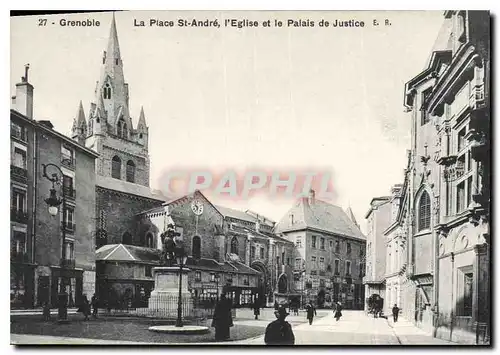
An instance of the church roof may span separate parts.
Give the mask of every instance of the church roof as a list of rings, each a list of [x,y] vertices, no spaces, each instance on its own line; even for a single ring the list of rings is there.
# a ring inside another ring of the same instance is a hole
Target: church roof
[[[117,191],[141,197],[143,197],[160,201],[166,201],[170,198],[161,193],[160,191],[154,190],[148,187],[133,183],[128,182],[123,180],[115,179],[111,177],[96,175],[96,186],[110,190]]]
[[[361,231],[353,222],[342,208],[317,199],[310,203],[306,197],[298,200],[294,206],[289,210],[276,226],[274,230],[275,233],[281,233],[299,230],[308,229],[347,237],[362,240],[367,240]],[[293,215],[293,222],[292,220],[291,215]]]

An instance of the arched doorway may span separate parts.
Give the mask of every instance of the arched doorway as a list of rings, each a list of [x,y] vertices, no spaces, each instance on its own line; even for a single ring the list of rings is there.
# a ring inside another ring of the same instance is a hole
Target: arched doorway
[[[288,289],[287,284],[287,278],[285,274],[283,274],[279,277],[278,282],[278,293],[284,294],[287,293]]]
[[[261,262],[255,262],[250,265],[250,266],[254,269],[260,272],[258,287],[258,298],[260,301],[260,307],[264,307],[266,303],[266,295],[268,295],[271,291],[272,290],[268,290],[268,276],[266,268]]]

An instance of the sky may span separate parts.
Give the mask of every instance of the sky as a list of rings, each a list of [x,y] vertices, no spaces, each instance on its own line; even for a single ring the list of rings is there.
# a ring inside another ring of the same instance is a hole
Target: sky
[[[410,117],[403,108],[404,84],[423,69],[443,20],[442,11],[368,12],[329,12],[311,11],[297,12],[133,11],[115,13],[125,77],[130,93],[130,112],[135,126],[143,105],[150,134],[151,187],[162,190],[162,175],[174,166],[190,168],[207,167],[222,170],[260,166],[271,172],[293,167],[299,171],[316,167],[330,171],[335,198],[330,202],[345,208],[350,206],[364,231],[365,217],[372,197],[388,195],[392,185],[402,182],[410,140]],[[11,18],[11,94],[24,72],[24,64],[30,63],[29,80],[34,86],[34,119],[49,119],[58,131],[68,135],[81,99],[87,115],[91,102],[95,102],[94,91],[109,33],[111,13],[47,15],[47,26],[39,26],[39,16]],[[278,19],[286,23],[282,28],[226,28],[134,27],[134,21],[155,19],[176,21],[180,19],[219,20],[231,19],[265,21]],[[207,193],[213,203],[244,210],[251,209],[279,222],[294,201],[261,194],[250,199],[235,201]],[[320,28],[317,23],[322,19],[329,21],[354,19],[365,22],[365,28]],[[99,27],[61,27],[58,22],[63,18],[74,20],[94,19],[100,21]],[[316,27],[286,27],[287,19],[315,20]],[[385,19],[389,19],[391,26],[383,26]],[[372,27],[375,18],[381,25]]]

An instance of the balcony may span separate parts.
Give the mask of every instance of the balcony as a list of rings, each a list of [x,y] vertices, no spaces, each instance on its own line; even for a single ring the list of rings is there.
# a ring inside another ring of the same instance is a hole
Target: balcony
[[[29,261],[29,256],[27,253],[21,252],[11,252],[11,262],[18,263],[28,263]]]
[[[76,197],[76,190],[71,187],[65,186],[63,187],[64,193],[66,198],[74,200]]]
[[[74,223],[66,222],[61,222],[61,228],[62,228],[66,231],[72,233],[75,231],[76,225]]]
[[[15,209],[11,209],[11,221],[24,224],[27,224],[28,218],[28,214],[23,211]]]
[[[11,179],[12,179],[19,182],[26,183],[27,183],[27,170],[24,168],[18,167],[14,165],[11,165]]]
[[[75,267],[75,259],[61,259],[60,262],[60,266],[63,268],[70,269],[74,269]]]
[[[61,156],[61,164],[66,167],[73,170],[75,169],[75,159],[70,155],[62,153]]]
[[[25,130],[21,128],[22,129],[17,129],[13,127],[11,127],[11,137],[12,137],[20,141],[25,142],[27,141],[26,137]]]

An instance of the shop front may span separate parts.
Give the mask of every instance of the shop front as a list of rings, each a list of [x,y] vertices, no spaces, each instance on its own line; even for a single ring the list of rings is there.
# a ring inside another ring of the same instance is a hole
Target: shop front
[[[230,286],[226,286],[225,289],[226,295],[232,302],[233,307],[237,308],[244,307],[251,307],[255,301],[259,299],[259,287],[252,287]]]
[[[50,301],[51,307],[58,307],[58,295],[61,288],[61,283],[66,282],[66,292],[68,296],[68,308],[78,307],[83,302],[83,270],[67,269],[55,268],[51,268],[51,278]],[[39,295],[46,295],[41,298],[47,299],[47,288],[45,284],[44,290],[39,290]],[[92,296],[93,295],[86,295],[89,302]]]
[[[19,308],[32,308],[34,301],[34,294],[33,290],[34,280],[33,276],[34,272],[33,265],[25,264],[16,264],[12,263],[10,271],[10,305],[12,309]]]

